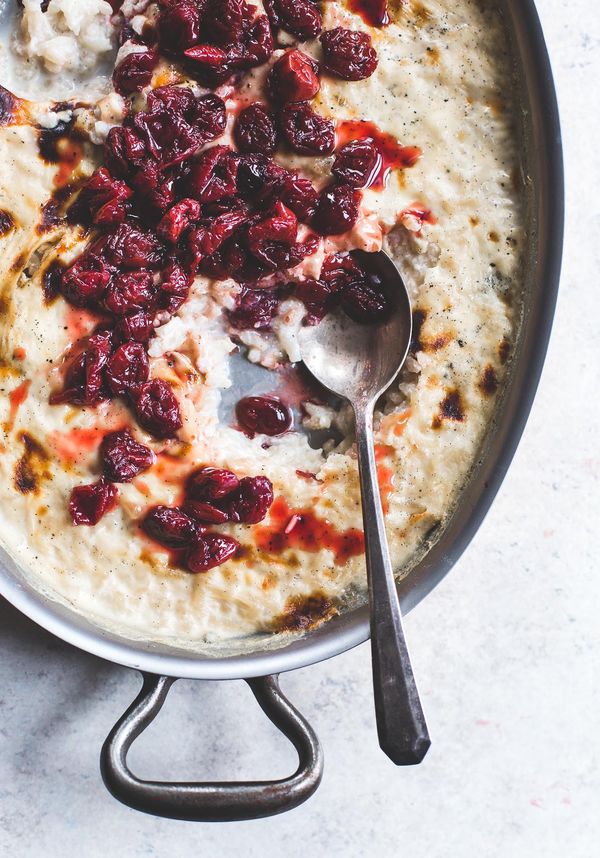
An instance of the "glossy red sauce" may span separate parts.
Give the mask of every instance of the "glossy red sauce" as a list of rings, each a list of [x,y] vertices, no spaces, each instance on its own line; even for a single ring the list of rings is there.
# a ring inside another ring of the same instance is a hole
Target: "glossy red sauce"
[[[383,511],[386,515],[389,510],[389,499],[394,490],[393,478],[394,474],[393,470],[382,461],[389,457],[393,452],[393,448],[383,445],[376,445],[375,452],[379,485]]]
[[[110,430],[106,427],[92,427],[90,428],[74,428],[65,433],[55,431],[49,437],[50,445],[63,461],[71,463],[77,461],[82,455],[94,452],[99,446],[105,434]]]
[[[152,496],[152,490],[150,486],[143,480],[139,479],[135,479],[134,484],[137,490],[141,492],[144,496],[150,499]]]
[[[395,427],[394,428],[394,434],[399,437],[402,436],[406,428],[406,426],[412,414],[412,408],[408,408],[399,414],[398,414]]]
[[[26,356],[26,352],[25,348],[21,347],[16,347],[13,352],[13,358],[20,361],[25,360]]]
[[[162,451],[157,454],[156,462],[150,471],[163,483],[170,486],[178,486],[180,489],[180,501],[183,502],[184,492],[184,484],[190,473],[190,468],[189,461],[179,456],[175,456],[166,451]]]
[[[402,169],[414,166],[422,155],[422,150],[415,146],[402,146],[393,135],[381,131],[376,124],[370,121],[354,120],[346,120],[338,123],[336,127],[336,149],[353,140],[368,140],[374,143],[378,150],[380,157],[380,161],[373,173],[367,186],[377,190],[383,189],[392,169]]]
[[[387,0],[349,0],[348,6],[352,12],[361,16],[364,22],[370,26],[379,28],[387,25],[390,21]]]
[[[364,535],[362,531],[352,528],[342,531],[336,528],[329,520],[319,517],[311,509],[291,509],[284,498],[278,497],[270,508],[270,525],[255,527],[254,534],[257,547],[271,554],[278,554],[288,549],[294,548],[310,552],[316,552],[322,549],[329,549],[334,552],[336,563],[344,563],[351,557],[364,553]]]
[[[14,426],[15,422],[20,406],[24,403],[27,398],[31,382],[30,380],[25,380],[9,394],[10,409],[7,427],[7,431],[11,431]]]
[[[431,210],[418,203],[414,203],[409,207],[403,210],[400,215],[400,220],[406,216],[414,218],[419,222],[421,226],[425,223],[432,224],[432,225],[437,223],[437,219],[433,214]]]

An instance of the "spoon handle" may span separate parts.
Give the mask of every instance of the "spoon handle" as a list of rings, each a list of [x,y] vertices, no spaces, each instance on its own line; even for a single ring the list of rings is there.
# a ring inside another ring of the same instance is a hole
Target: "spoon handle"
[[[369,587],[373,682],[378,735],[381,748],[396,765],[413,765],[422,761],[430,745],[429,735],[410,661],[403,629],[401,613],[388,547],[377,474],[373,435],[373,411],[371,405],[355,408],[358,458],[362,498],[366,561]]]

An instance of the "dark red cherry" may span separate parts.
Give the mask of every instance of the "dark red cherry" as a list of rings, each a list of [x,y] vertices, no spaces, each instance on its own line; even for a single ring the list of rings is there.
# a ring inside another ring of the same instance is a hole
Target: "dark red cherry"
[[[317,63],[309,56],[300,50],[295,49],[287,52],[275,63],[269,75],[269,91],[272,98],[279,102],[293,102],[308,101],[315,97],[320,88]]]
[[[338,180],[356,188],[363,188],[369,186],[379,171],[382,161],[381,155],[373,142],[366,140],[352,140],[338,151],[332,168],[332,172]]]
[[[251,524],[259,523],[265,518],[274,498],[272,482],[267,478],[260,476],[243,478],[240,482],[239,488],[227,498],[227,505],[230,521],[238,523]]]
[[[229,519],[228,513],[214,505],[206,502],[187,500],[184,506],[185,512],[201,524],[210,525],[217,525],[226,523]]]
[[[358,219],[360,199],[360,193],[347,185],[334,185],[325,189],[321,194],[316,212],[312,220],[312,225],[315,230],[322,235],[336,235],[341,234],[351,229]]]
[[[180,508],[172,508],[160,505],[153,508],[147,513],[141,523],[141,527],[144,532],[158,543],[168,548],[177,549],[187,547],[195,541],[201,531],[199,525]]]
[[[273,436],[281,435],[290,429],[292,422],[292,414],[288,406],[275,396],[250,396],[240,399],[236,406],[236,418],[243,429],[251,435],[258,433]]]
[[[117,92],[122,95],[127,95],[139,92],[151,82],[154,70],[160,58],[157,50],[146,50],[129,53],[117,66],[113,74],[113,83]]]
[[[370,34],[362,31],[338,27],[322,34],[320,38],[324,55],[324,68],[332,74],[345,80],[356,81],[370,77],[376,69],[378,64],[377,54],[372,45]]]
[[[134,402],[137,419],[142,427],[157,438],[172,438],[183,425],[178,402],[169,384],[161,379],[154,379],[143,384],[136,394]]]
[[[115,351],[108,362],[106,370],[106,379],[113,396],[122,396],[136,391],[147,381],[149,374],[149,363],[145,347],[141,342],[128,342],[119,346]]]
[[[206,533],[199,537],[189,550],[186,557],[186,565],[189,571],[195,573],[202,573],[220,565],[233,556],[239,547],[239,543],[233,538],[224,534]]]
[[[236,308],[228,312],[229,320],[233,327],[239,330],[254,330],[268,329],[276,315],[280,299],[270,290],[253,289],[242,287],[241,291],[236,298]]]
[[[113,482],[129,482],[141,473],[151,468],[156,459],[155,455],[152,450],[136,441],[128,430],[121,430],[107,434],[103,439],[100,448],[100,454],[102,462],[104,475]]]
[[[267,0],[264,5],[273,26],[279,27],[292,34],[303,41],[316,38],[321,31],[322,23],[321,15],[316,5],[308,0]]]
[[[334,151],[335,143],[335,128],[333,122],[315,112],[307,102],[288,103],[282,108],[280,117],[282,134],[285,140],[292,149],[299,153],[309,155],[327,155]]]
[[[233,472],[226,469],[207,467],[203,467],[193,472],[188,478],[186,485],[186,498],[198,501],[213,501],[222,499],[239,487],[239,479]]]
[[[277,136],[275,124],[271,111],[259,102],[255,102],[240,112],[235,128],[235,138],[239,151],[245,153],[250,153],[254,152],[271,156],[277,147]]]
[[[116,506],[119,492],[116,486],[102,478],[97,483],[75,487],[71,493],[69,504],[69,511],[73,524],[78,526],[82,525],[93,526],[97,524],[105,514]]]
[[[385,320],[390,309],[389,301],[384,292],[379,278],[374,275],[367,275],[363,277],[352,280],[341,293],[341,305],[345,312],[355,321],[360,324],[374,324]]]

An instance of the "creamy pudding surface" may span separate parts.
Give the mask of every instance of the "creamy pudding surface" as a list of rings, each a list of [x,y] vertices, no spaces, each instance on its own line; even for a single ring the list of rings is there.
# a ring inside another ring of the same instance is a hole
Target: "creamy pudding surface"
[[[412,298],[414,337],[405,369],[376,411],[376,451],[391,554],[399,576],[407,574],[444,526],[492,423],[516,331],[522,283],[524,197],[508,40],[494,3],[483,0],[335,0],[316,4],[306,0],[123,0],[25,1],[0,54],[0,360],[1,481],[0,540],[37,588],[111,631],[208,652],[277,645],[364,601],[366,588],[360,496],[351,416],[348,407],[329,399],[299,367],[299,330],[330,312],[345,312],[361,324],[377,325],[386,317],[386,294],[351,253],[385,249],[395,259]]]

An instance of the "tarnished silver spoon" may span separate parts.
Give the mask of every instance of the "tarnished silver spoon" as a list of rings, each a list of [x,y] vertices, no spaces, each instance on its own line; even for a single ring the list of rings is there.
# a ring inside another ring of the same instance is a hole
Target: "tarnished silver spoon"
[[[316,326],[303,328],[301,335],[301,351],[304,364],[320,383],[352,404],[356,423],[356,440],[361,487],[367,573],[369,586],[372,659],[376,718],[380,746],[396,765],[409,765],[421,762],[431,744],[412,669],[402,624],[401,612],[389,554],[377,475],[373,435],[373,413],[376,402],[397,376],[405,361],[410,345],[412,324],[410,300],[399,272],[391,258],[383,252],[377,253],[354,253],[362,267],[380,280],[390,306],[382,321],[374,325],[357,324],[341,311],[329,314]]]

